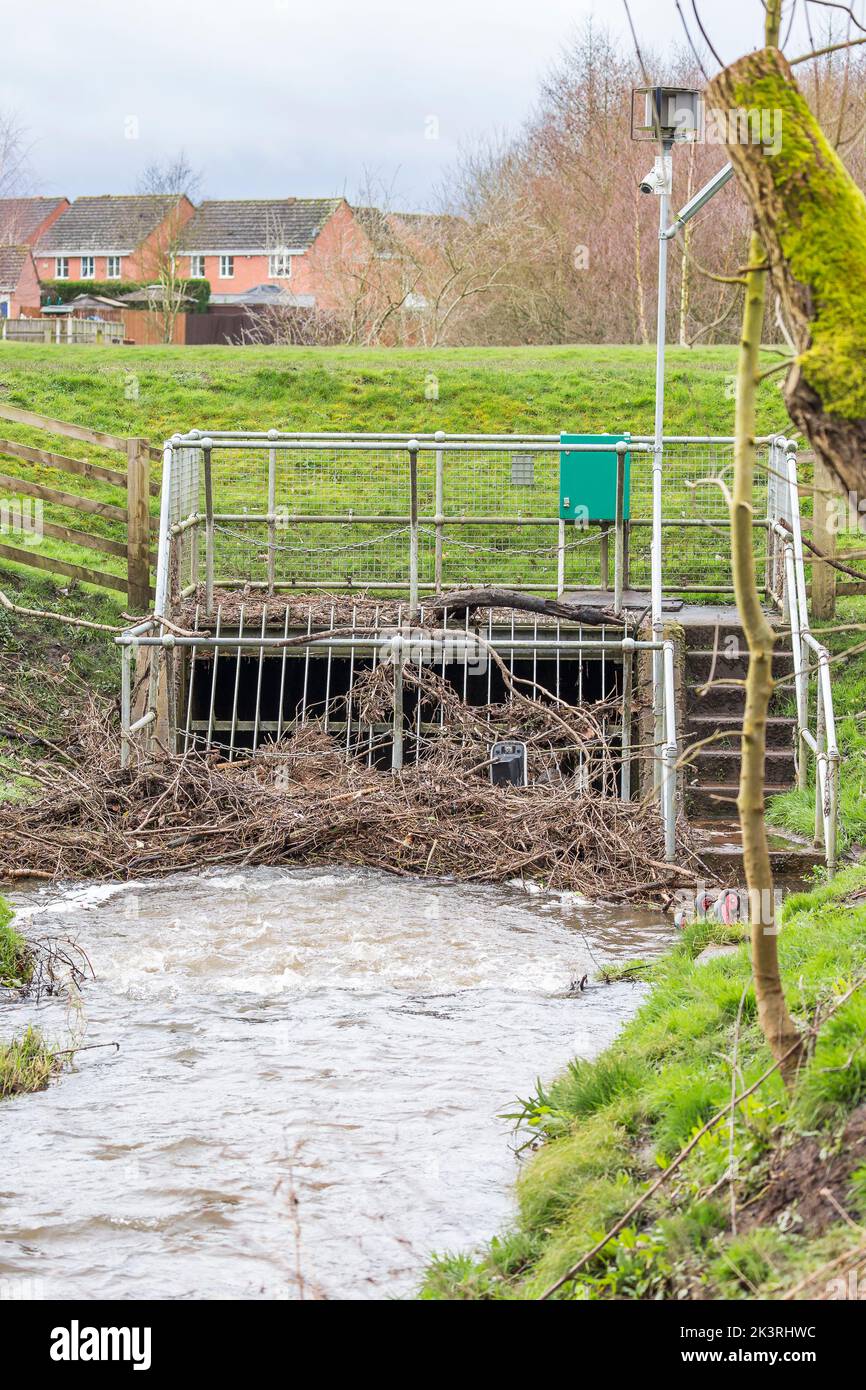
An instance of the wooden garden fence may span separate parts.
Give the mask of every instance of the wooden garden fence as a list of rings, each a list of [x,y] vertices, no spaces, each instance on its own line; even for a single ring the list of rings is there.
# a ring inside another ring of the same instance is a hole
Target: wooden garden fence
[[[150,497],[159,494],[159,484],[150,478],[150,462],[161,460],[161,452],[144,439],[120,437],[54,419],[0,403],[0,418],[126,455],[126,471],[0,437],[0,455],[83,477],[108,483],[126,491],[126,506],[120,506],[0,472],[0,495],[29,497],[120,523],[127,529],[125,542],[46,520],[40,522],[43,535],[125,560],[125,575],[91,568],[20,547],[0,542],[0,558],[36,569],[60,574],[75,580],[126,592],[129,611],[137,615],[149,612],[151,596],[151,535],[158,523],[150,518]]]

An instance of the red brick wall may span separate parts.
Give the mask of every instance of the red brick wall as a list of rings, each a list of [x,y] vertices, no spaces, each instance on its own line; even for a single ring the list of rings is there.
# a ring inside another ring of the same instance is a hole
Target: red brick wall
[[[295,275],[298,258],[294,258],[292,268],[293,275],[287,280],[276,280],[268,274],[268,255],[252,255],[248,256],[234,255],[234,275],[230,278],[221,278],[219,272],[219,256],[206,256],[204,274],[210,285],[212,294],[234,294],[243,292],[263,283],[275,283],[284,284],[290,290],[295,291]],[[185,255],[181,259],[181,267],[183,275],[191,275],[191,258]]]
[[[40,256],[35,260],[41,280],[52,280],[56,278],[56,256]],[[108,280],[107,267],[107,257],[97,255],[94,259],[94,274],[92,278],[99,281]],[[81,258],[77,256],[68,256],[68,279],[76,281],[82,279],[81,270]],[[123,256],[121,262],[121,272],[120,279],[133,280],[137,277],[132,267],[133,257]]]
[[[40,286],[32,256],[28,255],[22,268],[17,287],[11,298],[10,309],[10,317],[19,317],[24,309],[30,309],[40,303]]]

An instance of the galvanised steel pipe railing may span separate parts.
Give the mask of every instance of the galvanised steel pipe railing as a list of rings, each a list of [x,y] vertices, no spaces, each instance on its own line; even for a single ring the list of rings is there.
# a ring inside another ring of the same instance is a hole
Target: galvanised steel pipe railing
[[[661,658],[664,693],[664,743],[660,762],[661,768],[661,799],[662,815],[665,831],[665,857],[670,863],[676,856],[676,798],[678,754],[676,715],[675,668],[675,649],[673,641],[665,640],[659,654],[657,642],[653,644],[655,648],[654,655]]]
[[[784,476],[787,489],[786,514],[790,529],[775,520],[773,530],[783,548],[783,611],[790,625],[794,668],[794,682],[797,717],[797,768],[799,789],[807,791],[809,757],[813,758],[815,770],[815,812],[814,843],[823,848],[829,874],[835,873],[838,860],[839,753],[833,699],[829,652],[810,631],[796,461],[796,444],[782,440],[785,455]],[[816,676],[814,733],[810,725],[810,675]]]

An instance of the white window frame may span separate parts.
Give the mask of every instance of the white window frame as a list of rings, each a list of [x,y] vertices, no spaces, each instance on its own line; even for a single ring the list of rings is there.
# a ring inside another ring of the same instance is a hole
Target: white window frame
[[[122,277],[122,257],[118,255],[109,255],[106,259],[106,279],[111,280],[120,280]]]
[[[69,258],[66,256],[55,257],[55,279],[65,279],[69,278]]]
[[[95,279],[95,256],[87,254],[81,256],[81,260],[80,279]],[[89,265],[89,269],[85,269],[85,264]]]
[[[286,251],[276,251],[269,253],[268,275],[272,278],[287,279],[291,278],[293,257]]]
[[[190,278],[205,278],[205,256],[202,254],[192,254],[190,257]]]
[[[234,254],[221,254],[219,258],[219,279],[229,279],[234,278]]]

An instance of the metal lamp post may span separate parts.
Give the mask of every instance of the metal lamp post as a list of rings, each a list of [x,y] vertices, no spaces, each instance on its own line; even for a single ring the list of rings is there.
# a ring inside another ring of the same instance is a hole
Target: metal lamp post
[[[701,93],[694,89],[656,86],[634,89],[632,100],[632,139],[654,142],[660,148],[651,171],[640,181],[641,192],[659,197],[659,232],[655,396],[652,489],[651,610],[653,649],[653,691],[655,756],[654,761],[654,786],[659,789],[663,780],[663,766],[671,762],[671,750],[665,747],[665,687],[662,602],[662,507],[667,278],[669,241],[727,182],[733,171],[728,164],[687,203],[669,226],[672,185],[672,152],[675,144],[695,142],[700,138],[702,119]],[[636,119],[639,98],[644,99],[643,119]]]

